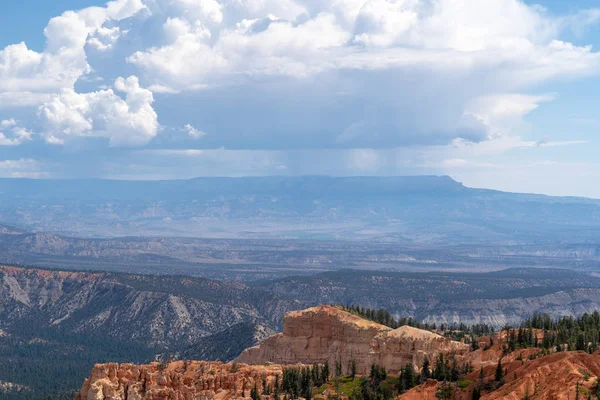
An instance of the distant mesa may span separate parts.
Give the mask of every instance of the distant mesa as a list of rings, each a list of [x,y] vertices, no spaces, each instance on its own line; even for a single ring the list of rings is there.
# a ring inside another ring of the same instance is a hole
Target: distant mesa
[[[331,177],[323,176],[273,177],[210,178],[170,181],[46,180],[0,179],[0,191],[3,195],[0,205],[0,223],[22,227],[31,232],[45,232],[74,237],[97,237],[154,236],[238,239],[293,239],[382,240],[406,243],[482,243],[487,244],[510,243],[579,243],[593,241],[600,231],[600,200],[553,197],[529,194],[504,193],[499,191],[469,188],[447,176]]]

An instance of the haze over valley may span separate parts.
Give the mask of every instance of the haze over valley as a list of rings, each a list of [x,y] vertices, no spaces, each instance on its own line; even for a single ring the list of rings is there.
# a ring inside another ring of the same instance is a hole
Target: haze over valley
[[[156,236],[261,239],[283,239],[364,240],[405,244],[533,244],[592,243],[600,230],[600,200],[509,193],[469,188],[446,176],[378,177],[310,177],[206,178],[178,181],[20,180],[0,180],[0,221],[27,232],[46,232],[78,237]]]
[[[0,237],[0,329],[1,380],[28,388],[9,392],[17,399],[45,393],[69,398],[95,362],[146,362],[168,358],[229,361],[280,329],[284,313],[322,304],[353,304],[389,311],[395,319],[438,325],[485,325],[495,329],[518,324],[526,317],[542,312],[554,317],[592,313],[600,307],[600,246],[594,238],[599,227],[600,204],[594,199],[561,198],[470,189],[446,177],[348,178],[307,177],[303,178],[217,178],[170,182],[4,180],[0,215],[4,222]],[[191,237],[209,236],[216,225],[223,227],[217,238]],[[141,231],[164,232],[160,235],[138,235]],[[180,228],[188,231],[189,237],[178,236]],[[346,221],[353,221],[357,228],[345,227]],[[60,361],[60,369],[50,366]]]

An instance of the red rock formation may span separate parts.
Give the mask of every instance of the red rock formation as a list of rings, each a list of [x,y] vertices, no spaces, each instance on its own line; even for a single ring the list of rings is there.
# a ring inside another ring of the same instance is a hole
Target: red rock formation
[[[499,399],[516,400],[521,400],[528,394],[530,399],[561,400],[575,399],[577,383],[582,391],[589,391],[597,381],[600,374],[600,356],[588,354],[584,352],[560,352],[525,362],[521,365],[517,362],[517,368],[513,365],[508,366],[509,373],[506,378],[506,384],[496,391],[482,397],[483,400],[495,400]],[[581,392],[579,398],[587,398]]]
[[[259,346],[247,350],[233,363],[227,364],[197,361],[142,365],[124,364],[110,364],[96,365],[90,377],[86,380],[75,400],[226,400],[248,398],[254,385],[262,392],[263,379],[272,386],[276,376],[283,374],[284,364],[329,362],[331,369],[340,358],[344,366],[354,358],[359,374],[365,374],[372,363],[377,363],[393,374],[409,361],[419,366],[426,354],[432,361],[440,353],[455,353],[460,363],[471,362],[476,369],[466,377],[461,387],[452,384],[453,396],[456,400],[469,400],[476,385],[482,383],[485,388],[482,400],[520,400],[527,397],[531,399],[558,400],[574,399],[577,387],[581,390],[580,398],[585,398],[597,384],[600,373],[600,355],[591,355],[584,352],[561,352],[539,357],[540,349],[530,348],[503,354],[504,337],[497,333],[494,346],[486,350],[468,351],[468,346],[419,329],[404,327],[395,330],[363,319],[334,307],[321,306],[287,314],[284,321],[284,332],[269,338]],[[401,395],[400,400],[434,400],[440,384],[432,379]],[[503,383],[495,382],[494,375],[500,357],[505,374]],[[485,377],[480,381],[480,366]],[[251,366],[240,362],[263,364]]]
[[[239,399],[249,397],[250,390],[256,385],[258,390],[262,392],[263,376],[271,386],[276,375],[282,375],[282,370],[280,366],[249,366],[197,361],[188,362],[180,361],[165,365],[154,363],[148,365],[120,364],[113,363],[96,365],[91,374],[85,381],[75,400],[189,400],[193,399],[212,400]]]
[[[502,358],[502,367],[506,370],[505,383],[489,392],[482,393],[481,400],[520,400],[526,398],[533,400],[572,400],[576,398],[577,386],[580,390],[579,399],[587,399],[587,394],[593,391],[600,375],[600,355],[591,355],[584,352],[560,352],[529,360],[526,355],[521,361],[515,358],[520,354],[535,354],[540,349],[527,349],[522,352],[518,350]],[[439,385],[436,381],[430,381],[399,396],[403,400],[434,399]],[[486,361],[482,363],[484,367],[484,383],[488,382],[491,387],[497,385],[494,380],[495,366],[489,365],[487,359],[491,360],[495,357],[494,365],[498,362],[499,355],[493,350],[484,352]],[[472,392],[475,386],[479,384],[478,372],[477,370],[465,379],[471,382],[470,387],[462,389],[455,387],[454,396],[455,400],[468,400],[472,398]]]
[[[353,359],[356,363],[358,374],[366,374],[373,363],[384,366],[391,373],[397,372],[410,361],[420,368],[426,356],[433,360],[440,353],[450,353],[463,354],[468,352],[469,346],[443,337],[430,332],[406,326],[394,330],[390,328],[354,315],[332,306],[318,306],[307,310],[291,312],[285,315],[283,332],[267,339],[259,345],[245,351],[234,361],[254,365],[271,363],[280,364],[302,363],[307,364],[328,362],[332,366],[340,359],[345,372]]]

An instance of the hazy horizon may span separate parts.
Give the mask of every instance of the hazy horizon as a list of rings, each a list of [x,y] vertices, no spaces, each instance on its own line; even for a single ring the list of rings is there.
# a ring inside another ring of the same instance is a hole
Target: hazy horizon
[[[468,185],[460,181],[449,175],[331,175],[322,174],[318,175],[247,175],[225,176],[213,175],[215,176],[195,176],[187,178],[179,178],[175,177],[169,178],[137,177],[137,179],[132,179],[129,177],[103,177],[85,178],[58,178],[36,177],[0,177],[0,179],[19,180],[46,180],[50,181],[54,180],[61,181],[85,181],[89,180],[94,181],[129,181],[133,182],[137,181],[144,182],[179,181],[186,181],[205,178],[220,179],[266,178],[301,178],[314,177],[337,178],[392,178],[415,177],[446,177],[469,188],[474,189],[497,191],[506,193],[523,194],[540,195],[552,197],[562,197],[585,198],[595,200],[600,200],[600,193],[598,197],[588,196],[583,196],[572,194],[557,194],[538,192],[525,191],[505,190],[501,188]]]

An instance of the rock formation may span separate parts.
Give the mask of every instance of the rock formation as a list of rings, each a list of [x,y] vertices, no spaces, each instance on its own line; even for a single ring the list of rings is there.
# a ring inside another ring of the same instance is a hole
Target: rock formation
[[[585,399],[589,393],[595,397],[595,390],[600,374],[600,355],[592,355],[582,352],[560,352],[531,360],[527,359],[517,360],[512,357],[508,357],[503,364],[507,373],[505,377],[506,383],[489,392],[482,395],[481,400],[520,400],[526,398],[532,400],[575,400],[579,388],[579,399]],[[401,395],[400,400],[435,400],[440,383],[436,381],[431,380]],[[457,400],[470,400],[475,386],[479,384],[479,371],[475,372],[466,378],[472,384],[467,388],[461,389],[454,387],[453,398]],[[494,373],[495,367],[485,367],[485,377],[482,382],[490,382],[490,386],[494,384]]]
[[[506,383],[502,388],[483,397],[486,400],[497,400],[501,399],[512,400],[520,400],[526,397],[533,399],[561,400],[576,399],[577,387],[580,389],[579,398],[585,398],[595,385],[600,375],[600,356],[588,354],[584,352],[560,352],[523,363],[509,364]]]
[[[235,361],[241,363],[255,365],[271,363],[280,364],[291,364],[300,363],[307,364],[328,362],[332,366],[341,361],[342,367],[345,373],[353,360],[359,374],[366,374],[374,363],[384,366],[389,372],[396,373],[409,362],[421,368],[425,356],[432,360],[440,353],[464,354],[468,352],[469,346],[443,337],[433,333],[406,326],[394,330],[390,328],[354,315],[332,306],[318,306],[307,310],[291,312],[285,315],[284,320],[283,332],[270,337],[257,346],[245,350]]]
[[[455,354],[460,363],[468,363],[475,368],[459,383],[447,383],[455,400],[471,400],[475,388],[485,388],[482,400],[519,400],[523,398],[557,400],[574,399],[578,389],[582,395],[595,394],[600,374],[600,355],[581,352],[560,352],[548,354],[539,348],[530,347],[505,354],[506,332],[495,333],[494,344],[481,349],[471,352],[467,345],[447,339],[433,333],[409,327],[402,327],[394,330],[330,306],[320,306],[302,311],[291,312],[285,316],[283,333],[272,336],[258,346],[247,349],[232,363],[185,361],[141,365],[108,363],[96,365],[91,374],[85,381],[75,400],[234,400],[248,399],[254,386],[261,394],[265,385],[272,389],[278,376],[281,384],[284,370],[302,364],[323,363],[328,362],[331,368],[341,360],[345,373],[349,363],[354,359],[359,375],[367,374],[371,364],[378,363],[393,375],[409,361],[420,367],[425,356],[433,360],[439,354]],[[429,380],[401,395],[399,399],[414,400],[436,399],[441,383]],[[325,396],[338,390],[332,381],[317,395]],[[500,382],[494,377],[500,359],[504,376]],[[274,400],[273,395],[262,395],[262,400]],[[351,393],[338,392],[344,399]]]
[[[282,370],[280,366],[250,366],[197,361],[187,362],[180,361],[166,364],[154,363],[147,365],[119,364],[113,363],[96,365],[92,371],[91,376],[86,379],[75,400],[181,400],[210,400],[239,399],[249,397],[250,390],[256,385],[257,389],[262,392],[264,378],[268,385],[272,385],[276,375],[282,375]]]

